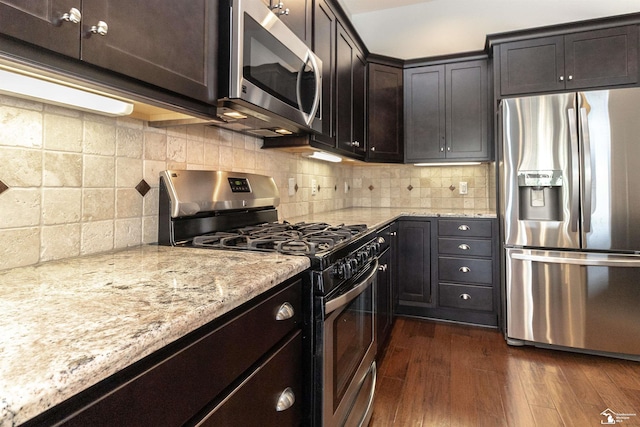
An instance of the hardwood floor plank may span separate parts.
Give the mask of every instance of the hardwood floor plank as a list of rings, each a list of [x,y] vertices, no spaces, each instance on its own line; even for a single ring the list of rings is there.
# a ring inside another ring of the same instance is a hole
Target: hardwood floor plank
[[[464,427],[493,426],[524,427],[545,427],[596,426],[605,420],[601,414],[607,408],[620,413],[634,413],[639,414],[621,423],[621,427],[640,427],[640,363],[531,347],[514,347],[507,345],[501,333],[495,330],[445,323],[406,318],[397,318],[387,350],[379,368],[380,378],[371,426]]]
[[[558,413],[554,408],[543,407],[534,405],[531,405],[531,408],[535,422],[535,427],[563,427],[564,425],[562,419]]]
[[[381,377],[379,381],[375,398],[374,408],[372,418],[370,424],[371,427],[383,427],[392,425],[394,423],[399,400],[404,386],[404,381],[395,378]]]

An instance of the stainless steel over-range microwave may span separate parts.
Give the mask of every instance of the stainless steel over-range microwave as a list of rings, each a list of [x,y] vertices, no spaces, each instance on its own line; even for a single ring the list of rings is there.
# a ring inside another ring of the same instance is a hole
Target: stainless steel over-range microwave
[[[293,132],[321,131],[320,97],[322,90],[322,61],[277,16],[279,9],[271,10],[262,0],[222,0],[220,15],[220,95],[219,104],[224,115],[227,109],[232,118],[236,111],[257,118],[267,123],[273,122],[275,126],[283,124]]]

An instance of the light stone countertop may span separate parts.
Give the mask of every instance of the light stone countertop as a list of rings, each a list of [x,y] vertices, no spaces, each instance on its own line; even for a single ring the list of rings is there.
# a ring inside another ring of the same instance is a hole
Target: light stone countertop
[[[20,424],[244,303],[308,268],[310,264],[307,257],[282,255],[271,253],[241,252],[157,246],[143,246],[120,251],[50,262],[0,272],[0,427]]]
[[[303,222],[321,221],[332,225],[347,224],[367,224],[369,228],[377,228],[386,224],[401,216],[426,217],[458,217],[481,218],[497,218],[495,211],[481,210],[446,210],[406,208],[349,208],[288,218],[283,219],[292,223]]]
[[[44,263],[33,266],[0,271],[0,411],[0,427],[20,424],[226,313],[308,268],[310,264],[308,257],[252,252],[243,252],[157,246],[143,246],[119,251]],[[496,218],[496,213],[488,211],[440,211],[408,208],[348,208],[339,210],[283,219],[293,223],[319,221],[334,225],[345,224],[366,224],[370,228],[377,228],[401,216]]]

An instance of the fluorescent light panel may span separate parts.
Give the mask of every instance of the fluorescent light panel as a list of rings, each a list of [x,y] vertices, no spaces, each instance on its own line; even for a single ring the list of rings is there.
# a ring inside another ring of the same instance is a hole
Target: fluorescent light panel
[[[479,165],[482,163],[480,162],[445,162],[441,163],[417,163],[413,165],[417,167],[439,166],[464,166]]]
[[[308,158],[321,160],[331,162],[337,163],[342,161],[342,158],[338,156],[323,152],[316,151],[311,154],[307,156]]]
[[[111,116],[123,116],[132,114],[134,104],[109,97],[40,78],[0,69],[0,93],[8,95],[81,110]]]

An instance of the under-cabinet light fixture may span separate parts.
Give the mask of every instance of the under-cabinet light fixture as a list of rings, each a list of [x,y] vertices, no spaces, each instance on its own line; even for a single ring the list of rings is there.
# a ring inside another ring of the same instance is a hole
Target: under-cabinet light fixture
[[[480,162],[444,162],[440,163],[418,163],[414,164],[414,166],[419,167],[440,166],[468,166],[479,165],[482,163]]]
[[[8,95],[17,97],[91,112],[109,116],[123,116],[131,114],[133,110],[133,104],[128,102],[73,87],[50,80],[46,80],[38,76],[19,73],[0,68],[0,94]]]
[[[331,154],[323,152],[318,151],[314,151],[313,153],[307,156],[308,158],[320,160],[337,163],[342,161],[342,158],[338,156]]]

